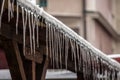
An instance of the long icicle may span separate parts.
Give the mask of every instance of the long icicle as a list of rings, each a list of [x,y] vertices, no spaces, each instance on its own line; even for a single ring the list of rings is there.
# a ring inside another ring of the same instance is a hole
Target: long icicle
[[[31,19],[32,17],[32,34],[33,46],[33,53],[35,56],[35,16],[32,12],[31,16],[32,15]]]
[[[49,30],[49,26],[47,22],[45,22],[46,24],[45,23],[46,27],[46,55],[48,59],[49,56],[48,51],[49,53],[48,49],[49,51],[49,41],[48,43],[49,39],[49,34],[48,36]],[[47,27],[47,25],[48,25],[48,26]]]
[[[59,41],[60,45],[59,46],[60,52],[59,57],[60,55],[60,65],[61,63],[60,67],[62,70],[62,33],[59,33]]]
[[[58,33],[58,29],[56,27],[55,34],[56,40],[55,38],[56,42],[56,68],[59,68],[59,65],[58,58],[59,60],[58,56],[59,52],[58,54],[58,36],[59,38]]]
[[[79,50],[78,44],[76,44],[76,48],[77,52],[76,50],[77,58],[78,62],[77,60],[78,63],[78,70],[80,70],[80,57],[79,53],[80,55]]]
[[[75,42],[73,40],[73,43],[71,39],[70,41],[71,47],[72,48],[72,52],[74,60],[75,67],[75,71],[77,71],[77,64],[76,59],[75,46]]]
[[[51,24],[49,22],[48,29],[48,39],[49,49],[49,53],[50,59],[51,61],[50,60],[52,66],[52,45],[51,32]]]
[[[3,10],[4,8],[5,0],[3,0],[1,8],[0,19],[0,30],[1,28],[2,20]]]
[[[55,58],[55,54],[54,47],[55,49],[54,44],[54,27],[52,27],[51,29],[52,35],[51,33],[52,37],[52,52],[53,58],[52,56],[53,60],[53,70],[55,66],[55,60],[54,62]]]
[[[14,17],[13,14],[13,12],[11,0],[8,0],[8,21],[9,23],[10,19]]]
[[[26,31],[27,19],[27,10],[25,10],[26,14],[25,16],[26,16],[24,20],[24,9],[22,7],[22,13],[23,25],[23,51],[25,56],[25,49],[26,41],[25,43],[26,39]]]
[[[14,4],[15,0],[12,0],[12,5],[11,3],[12,8],[12,12],[14,12]]]
[[[22,15],[23,27],[23,52],[25,56],[25,32],[24,34],[25,30],[25,25],[24,12],[24,8],[22,6]]]
[[[68,59],[68,55],[69,43],[68,45],[69,41],[67,36],[66,35],[65,42],[65,62],[66,70],[68,66],[68,61],[67,63]]]
[[[30,44],[31,56],[33,52],[33,48],[32,43],[33,45],[32,40],[32,33],[31,24],[31,20],[30,11],[28,11],[29,24],[29,28],[30,40]]]
[[[8,21],[10,21],[10,0],[8,0]]]
[[[19,4],[17,2],[17,13],[16,24],[16,34],[18,34],[18,27],[19,15]]]
[[[37,43],[37,47],[39,47],[39,19],[38,18],[40,17],[37,17],[36,26],[36,33],[37,37],[36,41]]]

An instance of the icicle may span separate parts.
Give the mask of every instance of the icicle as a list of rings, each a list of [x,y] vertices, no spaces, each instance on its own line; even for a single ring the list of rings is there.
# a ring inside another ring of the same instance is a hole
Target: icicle
[[[76,50],[76,45],[74,41],[74,57],[75,69],[76,73],[77,71],[77,63],[76,58],[77,58],[76,56],[76,52],[75,48]]]
[[[22,6],[22,14],[23,26],[23,52],[25,56],[25,23],[24,20],[25,22],[24,17],[24,10]]]
[[[49,22],[48,29],[48,38],[49,50],[49,54],[50,58],[51,62],[50,60],[52,66],[52,41],[51,37],[52,39],[51,35],[52,37],[51,32],[52,34],[51,29],[51,24]]]
[[[62,37],[59,29],[58,37],[59,49],[59,55],[60,65],[60,69],[62,69],[62,55],[61,57],[62,52],[62,48],[61,43],[62,45],[61,40]]]
[[[78,70],[80,70],[80,54],[79,56],[80,52],[79,54],[79,48],[77,43],[76,45],[76,50],[77,58],[78,66]]]
[[[60,56],[59,54],[60,58],[60,63],[61,63],[60,67],[62,70],[62,62],[63,64],[62,59],[62,52],[63,54],[62,50],[63,46],[62,47],[63,39],[63,34],[61,32],[59,38],[60,36],[59,40],[60,38],[59,44],[60,42],[60,48],[59,46],[60,52]]]
[[[37,41],[37,47],[39,47],[39,19],[37,17],[36,26],[36,33],[37,31],[36,35],[37,33],[37,38],[36,43]]]
[[[13,13],[14,11],[14,2],[16,1],[12,0],[12,4],[11,5]]]
[[[19,15],[19,6],[17,2],[17,13],[16,24],[16,34],[18,34],[18,27]]]
[[[90,63],[89,62],[90,66],[89,65],[90,69],[90,74],[91,80],[93,80],[93,67],[92,62],[93,64],[92,57],[92,53],[90,49],[89,51]]]
[[[57,44],[58,46],[57,37],[57,31],[55,30],[57,30],[54,24],[54,46],[55,56],[56,68],[58,68],[58,49],[57,46],[58,48]]]
[[[29,28],[30,40],[30,44],[31,56],[33,52],[33,47],[32,44],[33,46],[32,39],[32,33],[31,24],[31,20],[30,11],[28,11],[29,24]]]
[[[83,46],[83,54],[82,52],[83,56],[83,67],[84,79],[87,80],[87,72],[86,68],[87,66],[87,62],[86,53],[85,46]]]
[[[10,0],[8,0],[8,21],[10,21]]]
[[[85,60],[84,56],[85,52],[84,51],[83,45],[82,43],[80,47],[81,49],[81,67],[82,65],[81,69],[83,73],[83,78],[86,79],[85,74],[85,62],[84,58]]]
[[[33,47],[33,53],[35,56],[35,17],[33,13],[31,15],[32,20],[31,18],[32,22],[32,35]]]
[[[59,61],[58,63],[59,59],[59,54],[58,56],[59,52],[58,50],[59,46],[59,42],[58,39],[59,35],[58,34],[58,30],[56,26],[56,31],[55,35],[56,39],[55,38],[56,42],[56,58],[57,64],[56,62],[56,66],[59,70]]]
[[[0,30],[1,28],[2,20],[3,10],[4,8],[5,0],[3,0],[1,8],[0,19]]]
[[[52,44],[52,57],[53,63],[52,61],[53,65],[53,70],[55,65],[55,60],[54,62],[55,58],[55,54],[54,47],[54,27],[51,27],[51,38],[52,42],[51,40]]]
[[[67,66],[68,62],[67,64],[68,59],[68,55],[69,43],[68,45],[69,41],[67,37],[66,35],[65,42],[65,60],[66,70],[67,68],[68,64]]]
[[[81,72],[82,68],[82,59],[81,52],[82,54],[81,50],[82,52],[81,48],[80,44],[81,45],[80,43],[78,47],[79,49],[79,59],[80,57],[79,64],[79,69]]]
[[[48,36],[48,33],[49,33],[49,25],[47,24],[47,22],[45,22],[45,25],[46,25],[46,55],[47,55],[47,59],[49,55],[48,55],[48,48],[49,48],[48,41],[49,41],[49,36]],[[48,25],[48,26],[47,26]]]
[[[8,0],[8,21],[10,21],[10,19],[14,17],[13,13],[12,4],[10,0]]]
[[[76,56],[75,48],[75,44],[74,40],[72,44],[72,41],[70,39],[70,42],[72,50],[72,55],[73,53],[75,67],[75,71],[77,71],[77,67]]]
[[[26,31],[27,19],[27,10],[25,10],[26,14],[25,16],[26,16],[24,19],[24,9],[22,7],[22,13],[23,25],[23,51],[25,56],[25,49],[26,41],[25,43],[26,39],[25,41],[26,37]]]

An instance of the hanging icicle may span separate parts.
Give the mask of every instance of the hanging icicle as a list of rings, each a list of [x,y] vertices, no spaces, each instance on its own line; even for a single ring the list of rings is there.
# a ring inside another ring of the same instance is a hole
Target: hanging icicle
[[[36,38],[37,46],[39,49],[39,16],[37,16],[36,21],[36,33],[37,37]],[[47,23],[46,25],[48,25]],[[47,31],[47,30],[46,29],[46,31]]]
[[[33,14],[35,13],[31,13],[32,26],[32,36],[33,48],[33,53],[35,56],[35,16],[37,16]]]
[[[15,0],[10,1],[12,0],[8,0],[8,22],[10,22],[10,21],[14,16],[14,2],[13,1]]]
[[[17,1],[17,11],[16,22],[16,33],[18,36],[18,27],[19,15],[19,5]]]
[[[26,26],[27,26],[27,18],[28,17],[27,14],[28,14],[26,9],[24,10],[24,8],[22,8],[22,19],[23,19],[23,52],[25,56],[25,49],[26,47],[25,46],[26,46]],[[26,11],[24,12],[24,11]],[[26,14],[25,13],[26,13]],[[25,15],[24,15],[25,14]]]
[[[30,40],[30,44],[31,56],[33,52],[33,47],[32,44],[33,46],[32,39],[32,31],[31,27],[32,29],[31,24],[31,17],[30,13],[31,15],[30,11],[28,11],[28,15],[29,23],[29,32]]]
[[[2,21],[3,9],[4,11],[5,0],[2,0],[1,10],[0,15],[0,28],[1,30]]]

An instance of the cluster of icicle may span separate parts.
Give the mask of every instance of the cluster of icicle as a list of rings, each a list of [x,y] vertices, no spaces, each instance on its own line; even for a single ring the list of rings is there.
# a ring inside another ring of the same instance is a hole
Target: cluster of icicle
[[[74,67],[74,71],[80,73],[78,72],[83,73],[83,79],[86,80],[120,80],[120,70],[109,63],[100,57],[95,55],[94,52],[82,43],[73,38],[61,28],[60,28],[59,24],[55,24],[47,20],[42,20],[43,24],[44,22],[46,26],[46,43],[47,55],[49,56],[51,64],[52,64],[53,68],[57,68],[61,69],[64,68],[69,69],[69,65],[72,64],[71,66]],[[19,8],[21,8],[22,12],[23,30],[23,46],[24,56],[26,53],[25,49],[26,43],[26,28],[28,24],[29,29],[30,43],[31,55],[35,54],[36,45],[38,48],[39,46],[39,28],[38,26],[41,18],[44,18],[40,16],[42,15],[36,14],[36,10],[31,10],[30,8],[19,2],[17,2],[17,8],[16,29],[16,34],[18,34],[18,30],[19,14]],[[9,20],[15,16],[13,14],[14,10],[14,0],[8,0],[8,21],[11,21]],[[0,26],[1,24],[2,17],[4,5],[5,4],[5,0],[3,0],[2,3],[0,18]]]
[[[46,27],[46,34],[49,34],[45,36],[47,36],[48,51],[49,52],[48,56],[49,55],[51,59],[50,60],[52,61],[50,61],[53,66],[53,68],[55,67],[60,69],[64,67],[64,68],[68,69],[69,67],[68,65],[72,64],[73,69],[74,67],[75,72],[79,72],[83,73],[83,79],[86,80],[91,80],[89,79],[94,80],[120,80],[120,74],[119,70],[118,70],[113,66],[112,66],[106,61],[100,57],[95,55],[93,51],[91,50],[86,46],[82,43],[80,43],[74,39],[69,36],[66,32],[58,27],[58,25],[55,25],[51,23],[46,23],[49,25],[47,26]],[[65,64],[65,67],[61,65],[61,64]]]

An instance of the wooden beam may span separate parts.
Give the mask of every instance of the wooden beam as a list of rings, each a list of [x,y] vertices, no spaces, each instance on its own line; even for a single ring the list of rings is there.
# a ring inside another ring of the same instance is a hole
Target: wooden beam
[[[2,45],[5,52],[5,53],[7,60],[10,71],[12,78],[12,80],[26,80],[25,72],[24,71],[23,62],[20,55],[18,48],[17,43],[12,41],[12,40],[5,39],[3,40],[2,41],[3,45]]]
[[[77,80],[85,80],[83,74],[83,73],[78,72],[77,75]],[[90,80],[90,79],[89,78],[89,80]]]
[[[45,78],[47,70],[49,64],[49,60],[45,57],[47,56],[44,56],[44,60],[43,60],[42,64],[36,64],[36,80],[45,80]]]

